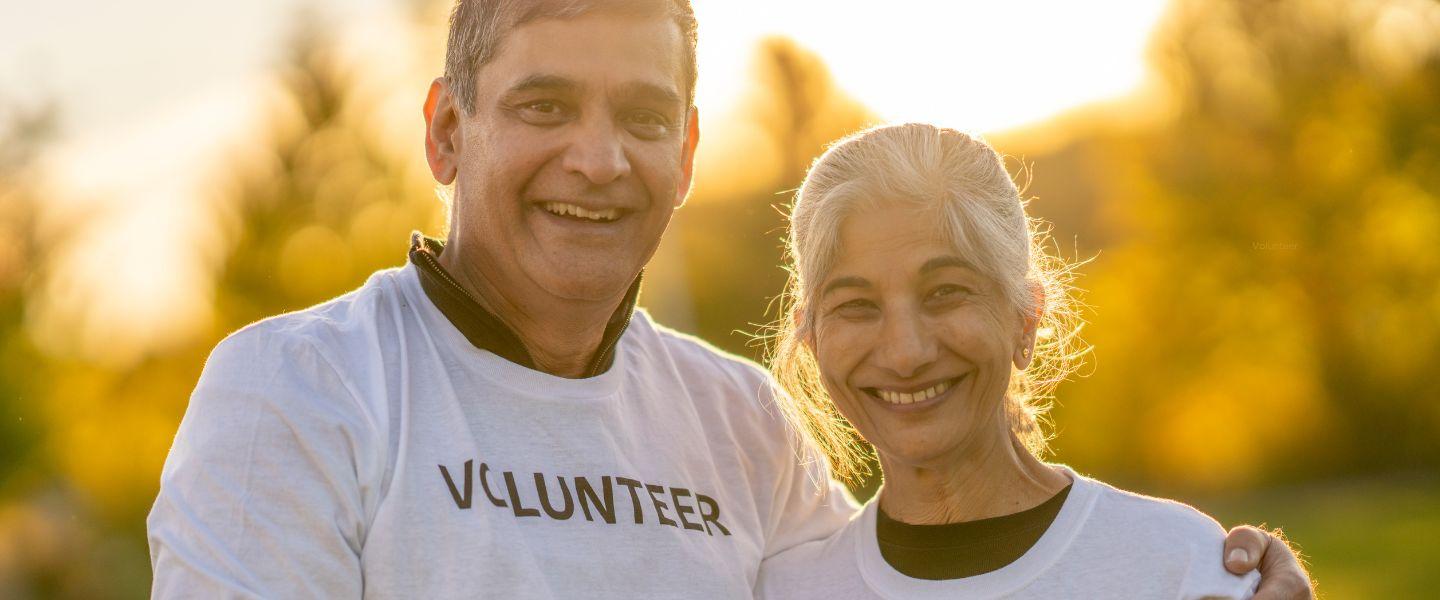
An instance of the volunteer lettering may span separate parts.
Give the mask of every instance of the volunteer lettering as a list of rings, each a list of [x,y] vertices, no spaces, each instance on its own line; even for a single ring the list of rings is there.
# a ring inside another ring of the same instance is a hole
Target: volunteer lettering
[[[721,523],[720,506],[713,497],[684,488],[647,483],[620,476],[553,476],[554,486],[549,483],[552,477],[536,472],[527,477],[507,470],[498,474],[499,481],[493,480],[492,469],[484,462],[480,462],[477,474],[474,459],[465,461],[455,476],[447,465],[437,465],[457,510],[470,510],[474,504],[475,479],[479,478],[481,491],[494,509],[509,510],[516,518],[543,517],[559,521],[569,520],[576,515],[576,505],[586,521],[616,525],[617,513],[615,486],[627,488],[630,511],[620,511],[620,515],[631,514],[635,525],[649,524],[674,527],[714,535],[730,536],[730,530]],[[526,483],[517,484],[517,479]]]

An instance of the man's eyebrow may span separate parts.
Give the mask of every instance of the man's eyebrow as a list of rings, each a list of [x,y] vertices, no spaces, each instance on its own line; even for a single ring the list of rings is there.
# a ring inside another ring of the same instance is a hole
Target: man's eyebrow
[[[526,77],[510,87],[507,93],[518,93],[532,91],[579,92],[583,87],[581,83],[562,76],[546,74],[534,74]]]
[[[924,263],[919,270],[920,275],[924,275],[943,268],[952,267],[966,269],[976,273],[981,273],[973,264],[958,257],[952,256],[940,256],[931,259]]]
[[[841,288],[851,287],[862,288],[870,288],[871,284],[868,280],[858,277],[848,276],[838,278],[833,280],[824,287],[820,294],[822,298],[831,292]]]
[[[622,98],[640,100],[661,103],[669,105],[677,105],[682,104],[684,100],[677,91],[670,86],[664,86],[642,81],[623,83],[615,90],[617,95]]]

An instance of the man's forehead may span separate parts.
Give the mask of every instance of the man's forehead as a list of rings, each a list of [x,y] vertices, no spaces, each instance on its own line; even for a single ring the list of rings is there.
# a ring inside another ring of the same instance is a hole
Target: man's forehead
[[[489,70],[500,93],[520,89],[546,89],[575,92],[590,91],[602,88],[607,93],[684,100],[683,40],[678,26],[670,19],[596,13],[566,18],[544,18],[522,24],[506,34],[491,61],[480,67],[482,75]]]

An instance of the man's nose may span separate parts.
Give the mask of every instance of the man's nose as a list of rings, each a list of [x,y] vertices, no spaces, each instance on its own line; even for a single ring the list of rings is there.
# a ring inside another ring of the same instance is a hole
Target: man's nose
[[[938,343],[930,329],[917,315],[890,315],[885,318],[876,353],[879,366],[899,378],[909,378],[922,374],[925,369],[937,360],[938,354]]]
[[[563,165],[567,170],[581,174],[593,185],[604,185],[630,175],[631,167],[623,143],[624,131],[608,123],[601,123],[597,118],[596,122],[584,123],[577,130],[565,155]]]

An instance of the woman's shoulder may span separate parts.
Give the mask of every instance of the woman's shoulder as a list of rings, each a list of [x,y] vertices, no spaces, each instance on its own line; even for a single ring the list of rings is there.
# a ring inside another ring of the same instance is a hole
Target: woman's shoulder
[[[1098,487],[1093,519],[1125,524],[1126,529],[1154,538],[1175,542],[1204,543],[1223,542],[1225,531],[1215,519],[1195,507],[1176,500],[1151,496],[1118,488],[1103,482],[1091,479],[1089,483]]]
[[[1181,590],[1201,596],[1244,598],[1252,594],[1260,576],[1254,572],[1242,577],[1230,574],[1223,566],[1223,549],[1226,532],[1215,519],[1194,507],[1179,501],[1127,491],[1092,479],[1084,479],[1085,483],[1096,487],[1096,499],[1084,529],[1082,546],[1097,558],[1132,562],[1131,566],[1154,575],[1172,572]]]

